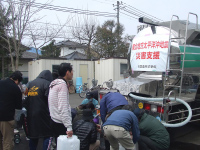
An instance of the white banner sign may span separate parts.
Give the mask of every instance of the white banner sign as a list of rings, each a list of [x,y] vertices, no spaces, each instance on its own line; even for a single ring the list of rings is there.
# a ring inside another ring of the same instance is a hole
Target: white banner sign
[[[150,27],[143,30],[137,35],[135,37],[133,40],[132,45],[130,61],[131,59],[131,66],[133,71],[150,71],[165,72],[166,68],[166,64],[168,52],[168,51],[169,31],[167,29],[159,27],[157,27],[156,30],[156,34],[153,34]]]

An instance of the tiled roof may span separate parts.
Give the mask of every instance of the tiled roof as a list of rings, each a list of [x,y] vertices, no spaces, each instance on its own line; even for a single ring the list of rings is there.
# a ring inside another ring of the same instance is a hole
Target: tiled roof
[[[87,59],[87,56],[83,54],[76,51],[74,52],[73,52],[65,56],[60,57],[62,58],[71,59]]]
[[[37,58],[37,54],[35,53],[25,51],[25,53],[24,51],[21,57],[22,58],[28,58],[32,59]]]
[[[63,47],[71,47],[82,48],[86,48],[87,46],[73,41],[68,40],[66,41],[62,41],[55,44],[56,46]]]

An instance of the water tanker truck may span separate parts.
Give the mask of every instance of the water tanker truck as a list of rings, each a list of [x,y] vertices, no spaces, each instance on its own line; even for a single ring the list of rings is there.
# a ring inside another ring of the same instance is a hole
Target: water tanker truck
[[[130,54],[129,60],[130,66],[129,72],[130,76],[122,80],[115,81],[113,87],[116,87],[120,92],[122,94],[127,96],[130,103],[136,108],[138,107],[146,110],[146,112],[154,116],[162,122],[165,127],[179,127],[191,122],[199,122],[200,114],[200,85],[199,87],[200,78],[200,27],[198,23],[198,15],[189,12],[187,20],[179,20],[178,16],[173,15],[171,21],[157,23],[145,18],[139,18],[140,22],[148,24],[148,26],[142,30],[134,37],[129,50]],[[191,23],[189,20],[191,16],[196,17],[196,23]]]

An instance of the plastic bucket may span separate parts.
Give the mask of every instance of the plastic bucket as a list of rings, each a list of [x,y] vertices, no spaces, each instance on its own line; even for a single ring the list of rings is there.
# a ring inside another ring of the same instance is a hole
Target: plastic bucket
[[[80,93],[82,90],[82,86],[80,90],[79,88],[82,84],[82,77],[77,77],[76,80],[76,93]]]

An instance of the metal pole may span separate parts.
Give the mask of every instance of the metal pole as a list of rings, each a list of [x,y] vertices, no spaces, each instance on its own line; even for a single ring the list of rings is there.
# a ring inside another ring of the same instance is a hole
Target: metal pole
[[[119,26],[119,1],[117,1],[117,24]],[[118,34],[118,35],[120,35]],[[118,32],[119,33],[119,32]]]
[[[118,34],[117,39],[117,52],[119,52],[119,4],[120,6],[119,1],[117,1],[117,30]]]

